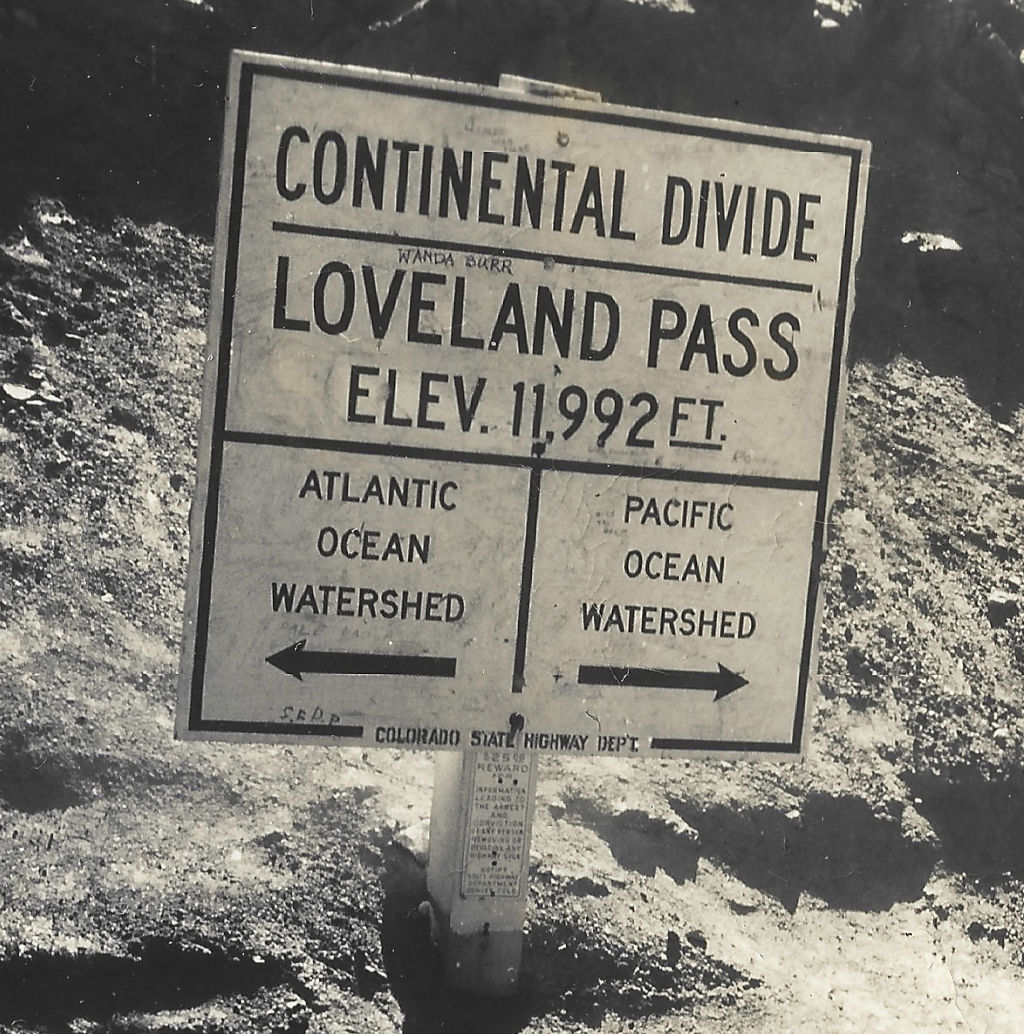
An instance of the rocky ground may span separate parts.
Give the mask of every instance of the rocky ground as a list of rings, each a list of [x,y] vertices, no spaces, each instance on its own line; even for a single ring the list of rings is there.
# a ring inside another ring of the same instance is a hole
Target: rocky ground
[[[48,1032],[626,1031],[1017,1031],[1024,1015],[1024,537],[1024,428],[1019,247],[1024,14],[1008,2],[802,3],[432,3],[388,6],[176,2],[83,4],[0,3],[4,193],[0,258],[0,1030]],[[425,891],[416,847],[430,809],[431,757],[382,751],[174,743],[172,725],[207,299],[222,55],[237,44],[489,81],[501,70],[575,82],[617,101],[867,135],[875,147],[838,500],[830,520],[818,697],[808,759],[802,764],[547,759],[541,771],[522,992],[499,1006],[459,999],[440,988],[419,903]]]

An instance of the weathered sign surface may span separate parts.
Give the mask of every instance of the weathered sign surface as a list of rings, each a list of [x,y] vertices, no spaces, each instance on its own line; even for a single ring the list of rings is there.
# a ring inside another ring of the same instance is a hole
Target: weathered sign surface
[[[283,740],[320,736],[363,745],[672,755],[680,752],[799,753],[817,633],[817,578],[841,408],[843,361],[866,182],[866,143],[250,54],[235,54],[231,78],[178,735]]]

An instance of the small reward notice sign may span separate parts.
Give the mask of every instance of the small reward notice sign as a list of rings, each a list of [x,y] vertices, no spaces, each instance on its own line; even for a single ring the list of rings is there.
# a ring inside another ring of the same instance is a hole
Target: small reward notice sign
[[[289,740],[322,736],[361,746],[501,749],[670,756],[682,752],[793,754],[801,751],[816,637],[818,573],[841,410],[843,363],[866,184],[868,145],[849,140],[239,52],[231,70],[178,727],[181,737]]]

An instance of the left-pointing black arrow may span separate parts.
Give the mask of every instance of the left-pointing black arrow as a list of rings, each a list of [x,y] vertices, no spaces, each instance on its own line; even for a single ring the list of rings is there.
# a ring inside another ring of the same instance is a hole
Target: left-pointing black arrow
[[[616,686],[628,686],[688,690],[713,690],[717,701],[748,684],[748,680],[719,663],[717,670],[682,670],[614,667],[603,665],[583,665],[579,667],[578,680],[580,684]]]
[[[381,675],[453,678],[456,673],[456,659],[449,657],[390,655],[336,651],[318,651],[306,649],[306,640],[301,640],[265,658],[267,662],[301,681],[303,674]]]

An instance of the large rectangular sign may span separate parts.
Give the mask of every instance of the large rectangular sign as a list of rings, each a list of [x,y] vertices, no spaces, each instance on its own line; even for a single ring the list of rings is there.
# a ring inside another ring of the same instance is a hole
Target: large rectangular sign
[[[867,144],[855,141],[251,54],[234,54],[230,84],[178,732],[187,737],[289,740],[315,736],[386,747],[509,748],[589,754],[798,753],[802,744],[817,625],[817,579],[841,409],[844,354],[866,183]]]

